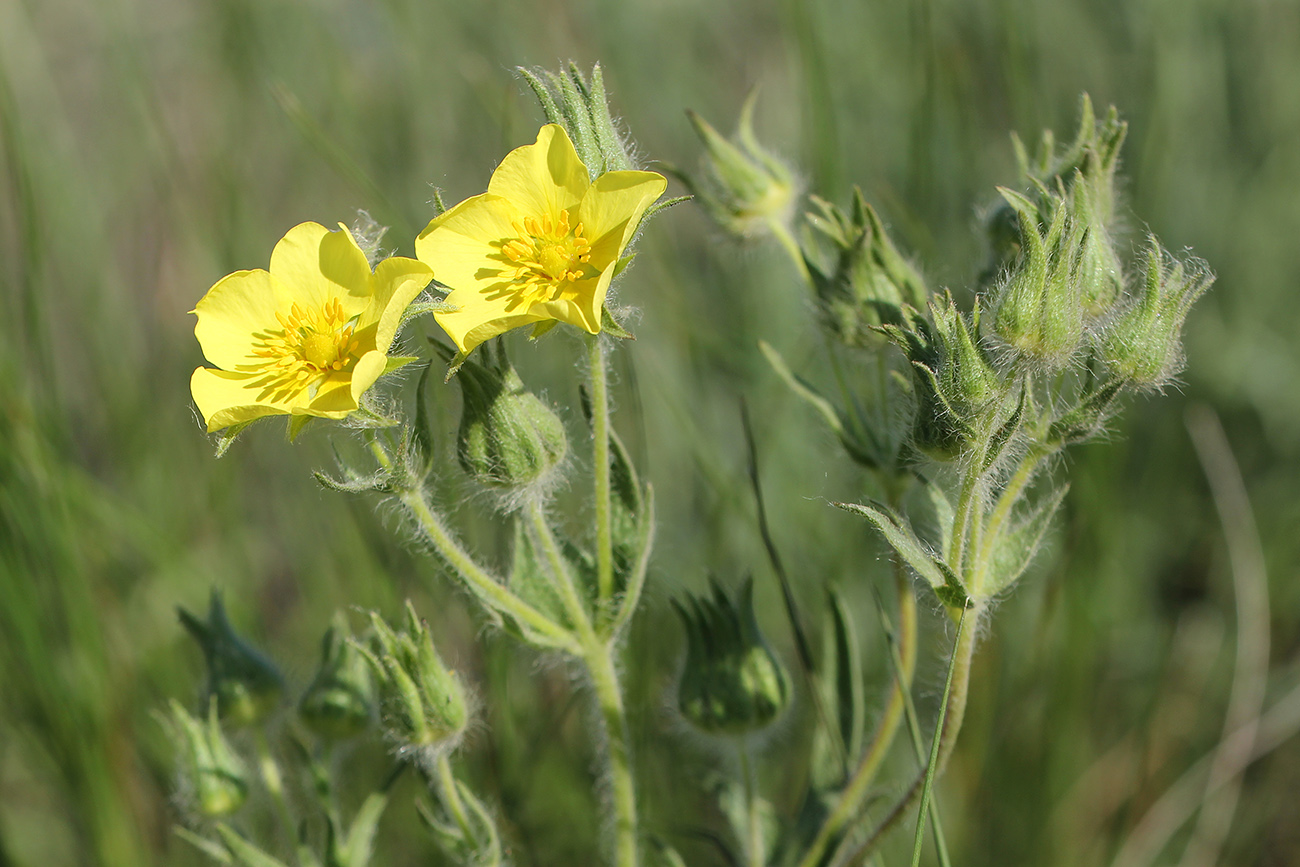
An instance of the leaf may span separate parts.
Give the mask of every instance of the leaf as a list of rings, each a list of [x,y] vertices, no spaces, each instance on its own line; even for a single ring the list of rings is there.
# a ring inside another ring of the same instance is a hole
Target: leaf
[[[216,829],[224,844],[236,863],[249,867],[288,867],[284,863],[268,854],[239,835],[235,830],[225,823],[218,823]]]
[[[860,648],[854,624],[840,596],[832,588],[827,591],[827,624],[824,629],[822,658],[816,677],[835,729],[827,731],[828,726],[819,726],[814,736],[814,764],[815,784],[819,789],[842,785],[850,766],[856,765],[861,751],[865,724],[865,702]]]
[[[908,524],[883,504],[873,502],[868,505],[834,502],[835,506],[866,518],[885,536],[886,540],[911,568],[936,591],[947,583],[946,577],[935,558],[929,553]]]
[[[552,583],[548,566],[543,562],[530,534],[526,530],[522,520],[516,520],[512,548],[512,558],[508,583],[509,590],[551,620],[560,624],[568,625],[568,620],[562,600]]]
[[[213,860],[221,864],[232,864],[233,860],[228,851],[219,844],[199,835],[180,825],[174,825],[173,830],[177,837],[189,843]]]
[[[1043,499],[1027,516],[1013,527],[1000,533],[998,538],[993,541],[994,546],[989,567],[988,583],[990,595],[997,595],[1012,585],[1027,569],[1038,550],[1055,514],[1068,490],[1068,485],[1063,485]]]
[[[348,831],[336,854],[337,858],[337,867],[367,867],[373,852],[373,843],[377,830],[378,823],[387,805],[388,797],[386,793],[374,792],[369,795],[358,810]]]

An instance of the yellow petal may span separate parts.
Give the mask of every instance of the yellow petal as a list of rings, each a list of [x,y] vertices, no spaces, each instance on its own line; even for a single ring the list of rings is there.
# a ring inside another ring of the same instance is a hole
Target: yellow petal
[[[364,354],[358,361],[352,371],[350,396],[351,404],[349,410],[356,409],[362,396],[377,380],[386,368],[387,360],[385,353],[377,351]],[[317,406],[317,401],[313,401],[313,408]]]
[[[191,390],[194,400],[205,420],[209,433],[236,423],[249,421],[269,415],[286,414],[292,411],[294,405],[293,401],[270,401],[257,399],[264,389],[252,384],[257,377],[200,367],[195,370],[191,379]]]
[[[579,158],[565,131],[557,124],[547,124],[540,129],[535,144],[521,147],[510,152],[494,172],[488,186],[488,192],[511,200],[527,215],[557,217],[560,210],[572,208],[580,202],[590,183],[588,171]]]
[[[427,287],[433,276],[431,268],[423,262],[403,257],[391,257],[380,262],[375,271],[375,293],[369,306],[358,322],[358,329],[364,328],[377,320],[378,326],[374,346],[381,353],[386,353],[391,345],[404,312],[414,299]]]
[[[592,292],[581,296],[584,318],[595,327],[586,327],[592,334],[600,331],[601,313],[613,276],[614,266],[629,242],[646,210],[666,190],[667,180],[657,173],[637,171],[618,171],[604,174],[596,179],[578,209],[579,218],[591,243],[591,263],[601,271]]]
[[[499,303],[485,301],[470,293],[452,293],[447,300],[458,308],[454,311],[434,313],[435,319],[462,352],[467,353],[483,342],[513,328],[533,322],[554,318],[538,306],[527,312],[512,314],[504,313]]]
[[[521,217],[518,209],[507,200],[489,193],[467,199],[431,222],[416,240],[415,245],[418,258],[432,267],[439,282],[454,289],[475,289],[488,292],[507,281],[502,278],[513,275],[515,267],[501,252],[501,241],[517,236],[511,222]]]
[[[288,310],[293,293],[282,283],[265,270],[237,271],[217,282],[196,305],[194,312],[199,317],[194,330],[206,358],[214,365],[229,370],[237,370],[241,365],[265,363],[265,359],[252,355],[258,338],[253,335],[282,330],[276,316],[277,311]]]
[[[338,298],[349,316],[356,316],[367,307],[372,290],[371,269],[365,255],[345,228],[333,233],[315,222],[306,222],[292,228],[273,249],[269,270],[291,289],[295,300],[305,308],[318,309],[327,302]]]

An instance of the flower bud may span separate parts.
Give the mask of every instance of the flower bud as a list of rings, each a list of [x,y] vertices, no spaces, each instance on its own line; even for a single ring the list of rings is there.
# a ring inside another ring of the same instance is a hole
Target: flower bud
[[[753,610],[752,581],[747,579],[742,586],[739,602],[733,602],[715,583],[712,598],[694,598],[686,605],[673,603],[684,624],[687,635],[687,657],[679,686],[678,707],[687,720],[706,733],[739,735],[765,727],[783,711],[790,701],[790,685],[787,673],[760,633]]]
[[[904,325],[884,326],[880,330],[902,350],[912,365],[915,411],[911,441],[916,448],[937,461],[953,460],[976,436],[975,422],[991,401],[1003,392],[1002,380],[977,343],[979,306],[974,323],[970,326],[956,307],[950,295],[945,295],[942,300],[936,299],[929,304],[933,324],[908,307],[903,310]]]
[[[1001,194],[1017,212],[1021,241],[1021,256],[996,297],[994,312],[994,331],[1008,345],[1051,370],[1066,366],[1083,338],[1083,311],[1078,272],[1084,243],[1088,234],[1086,227],[1071,219],[1065,199],[1053,196],[1052,219],[1044,234],[1038,221],[1038,209],[1028,198],[1003,188]]]
[[[563,126],[581,161],[588,169],[592,180],[607,172],[637,169],[632,143],[619,133],[609,108],[600,65],[595,63],[588,78],[575,63],[571,62],[560,73],[543,70],[531,70],[519,67],[517,71],[533,91],[549,122]]]
[[[375,688],[369,664],[363,654],[352,642],[346,619],[341,613],[336,613],[334,621],[322,640],[322,660],[315,676],[300,700],[298,711],[303,723],[318,736],[329,739],[344,739],[361,733],[368,726],[375,703]]]
[[[239,727],[262,722],[274,711],[284,690],[284,681],[279,671],[272,662],[241,639],[231,627],[219,593],[213,590],[207,622],[201,621],[184,609],[178,608],[178,614],[183,625],[201,646],[208,666],[207,696],[216,700],[220,718],[229,725]]]
[[[562,421],[540,398],[526,390],[519,376],[502,355],[498,362],[485,365],[466,360],[457,377],[462,387],[463,409],[457,444],[458,459],[465,471],[484,486],[515,491],[545,482],[567,453],[567,439]]]
[[[758,143],[751,126],[755,94],[751,94],[742,108],[736,142],[729,141],[695,112],[688,111],[688,117],[705,147],[701,160],[702,174],[696,178],[677,174],[717,224],[736,237],[748,238],[771,232],[775,226],[788,227],[799,192],[794,176],[788,168]]]
[[[1169,382],[1181,365],[1181,328],[1191,305],[1209,288],[1214,278],[1201,261],[1193,260],[1186,264],[1176,261],[1151,237],[1141,296],[1133,300],[1110,324],[1101,340],[1101,349],[1106,362],[1119,377],[1136,388],[1158,388]]]
[[[227,742],[219,723],[216,697],[210,703],[206,720],[196,719],[174,698],[170,703],[170,715],[157,714],[167,729],[182,764],[181,774],[187,797],[192,799],[194,809],[206,817],[220,817],[233,812],[243,805],[249,792],[246,768]]]
[[[434,749],[456,745],[468,725],[470,716],[466,692],[458,677],[446,668],[438,656],[426,627],[408,600],[404,628],[400,631],[393,630],[377,614],[371,613],[373,632],[369,648],[364,651],[376,675],[381,711],[381,722],[390,737],[405,748]]]
[[[808,213],[808,221],[814,232],[832,246],[833,260],[828,269],[806,259],[824,325],[846,345],[865,347],[877,343],[880,338],[875,326],[902,321],[902,305],[923,306],[930,294],[918,272],[899,252],[886,233],[878,215],[864,200],[860,190],[855,188],[851,215],[847,215],[838,207],[815,196],[811,200],[820,213]]]

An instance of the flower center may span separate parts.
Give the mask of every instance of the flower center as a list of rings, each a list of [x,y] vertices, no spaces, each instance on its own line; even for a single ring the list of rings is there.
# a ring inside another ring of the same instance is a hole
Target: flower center
[[[566,285],[580,279],[590,258],[590,243],[584,236],[581,222],[571,229],[568,210],[561,210],[557,220],[548,215],[539,218],[525,217],[512,223],[519,237],[503,242],[502,252],[517,267],[511,278],[516,285],[520,301],[537,302],[556,300]]]
[[[358,343],[353,337],[355,322],[344,310],[339,300],[335,297],[316,310],[305,310],[295,302],[288,314],[276,313],[282,329],[258,333],[254,355],[267,359],[259,368],[266,376],[260,383],[270,391],[286,395],[304,389],[313,388],[329,373],[343,370],[354,361]]]

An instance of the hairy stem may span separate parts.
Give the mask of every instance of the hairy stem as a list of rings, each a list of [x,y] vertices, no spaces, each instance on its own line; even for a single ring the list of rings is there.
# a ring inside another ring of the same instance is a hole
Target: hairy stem
[[[903,716],[907,694],[910,689],[917,653],[916,600],[901,564],[896,563],[895,573],[898,599],[898,636],[901,665],[900,676],[894,680],[885,708],[872,739],[858,765],[798,866],[816,867],[831,844],[858,815],[864,798],[895,738]]]
[[[968,609],[964,615],[969,624],[961,630],[954,652],[952,667],[952,682],[945,709],[943,726],[939,734],[938,752],[934,764],[935,777],[941,775],[954,749],[964,717],[968,694],[972,658],[979,626],[984,611],[977,602],[975,607]],[[843,864],[862,864],[876,848],[885,835],[906,813],[922,792],[928,769],[922,768],[916,777],[868,838],[846,858],[839,860]]]
[[[415,520],[427,540],[474,594],[495,610],[507,614],[532,631],[549,645],[580,656],[580,649],[569,632],[514,595],[476,562],[455,540],[441,519],[430,506],[424,493],[418,489],[400,492],[398,498]]]
[[[296,824],[291,813],[278,764],[273,756],[264,730],[258,728],[255,737],[257,764],[263,782],[274,803],[277,815],[287,839],[290,850],[293,854],[293,864],[302,864],[298,852],[298,840]]]
[[[615,841],[614,867],[635,867],[638,863],[637,828],[638,823],[635,787],[631,764],[629,731],[612,644],[593,638],[584,645],[583,658],[590,674],[604,725],[606,739],[605,752],[608,768]]]
[[[563,558],[551,528],[547,521],[540,500],[534,499],[525,508],[534,533],[544,552],[554,577],[556,586],[569,617],[582,642],[594,639],[591,623],[574,580],[571,567]]]
[[[611,525],[611,495],[610,472],[608,376],[605,349],[599,335],[587,335],[591,392],[595,502],[597,585],[598,601],[602,603],[609,599],[613,592],[613,559]]]

